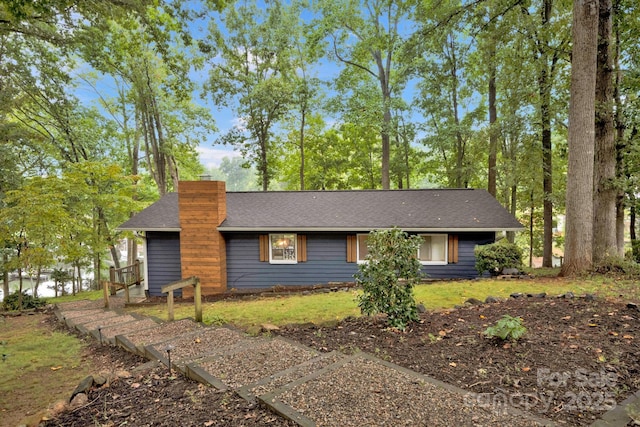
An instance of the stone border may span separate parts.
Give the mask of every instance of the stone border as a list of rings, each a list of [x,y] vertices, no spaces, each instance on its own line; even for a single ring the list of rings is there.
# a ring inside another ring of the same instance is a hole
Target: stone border
[[[591,424],[591,427],[627,427],[632,420],[632,418],[628,415],[627,408],[635,406],[640,413],[640,389],[623,401],[617,404],[616,407],[607,412],[598,420]]]

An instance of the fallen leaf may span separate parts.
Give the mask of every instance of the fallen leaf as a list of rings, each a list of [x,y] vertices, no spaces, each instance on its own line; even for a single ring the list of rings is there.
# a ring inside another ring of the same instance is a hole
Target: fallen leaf
[[[593,327],[599,326],[598,325],[594,323],[590,323],[589,325],[588,323],[588,326]]]
[[[618,336],[619,334],[617,332],[611,331],[608,333],[613,336]]]
[[[561,318],[563,320],[567,320],[571,319],[571,316],[569,315],[566,316]]]
[[[580,346],[573,344],[569,346],[569,348],[574,349],[580,348],[578,347]]]
[[[454,367],[458,366],[457,365],[455,362],[451,362],[450,361],[449,366]]]
[[[142,385],[139,383],[132,383],[131,385],[131,389],[132,388],[136,389],[140,387]]]
[[[486,319],[486,316],[482,315],[479,315],[479,318],[482,319]]]
[[[213,425],[214,425],[214,421],[212,420],[210,420],[204,423],[204,425],[205,427],[209,427]]]
[[[53,367],[49,368],[53,371],[56,371],[62,369],[62,366],[55,366],[57,367]]]
[[[527,372],[528,372],[532,369],[529,367],[524,367],[523,366],[522,371]]]
[[[461,342],[460,342],[455,344],[457,345],[455,346],[461,346],[465,344]]]
[[[630,335],[623,335],[623,339],[633,339],[634,337]]]
[[[606,362],[606,357],[604,355],[600,355],[598,358],[598,361],[602,363]]]
[[[446,331],[442,330],[441,330],[438,332],[439,336],[444,337],[447,335]]]
[[[508,349],[511,348],[511,344],[509,343],[505,343],[503,346],[504,349]]]
[[[197,338],[193,341],[196,343],[200,343],[201,342],[200,338]]]
[[[602,349],[598,348],[597,348],[593,351],[597,354],[598,354],[602,353]]]

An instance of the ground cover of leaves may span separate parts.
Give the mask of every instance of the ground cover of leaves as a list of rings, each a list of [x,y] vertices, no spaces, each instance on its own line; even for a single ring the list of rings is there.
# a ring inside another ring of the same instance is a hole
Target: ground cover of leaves
[[[496,410],[505,403],[564,425],[587,425],[640,388],[640,309],[626,301],[610,301],[588,297],[572,298],[529,297],[525,296],[495,303],[472,305],[457,309],[422,314],[419,322],[411,325],[406,332],[388,330],[382,317],[349,318],[329,327],[294,325],[281,329],[278,334],[325,352],[335,350],[344,352],[365,351],[383,359],[478,394],[471,400]],[[483,332],[505,314],[522,318],[528,333],[517,342],[503,342],[483,336]]]

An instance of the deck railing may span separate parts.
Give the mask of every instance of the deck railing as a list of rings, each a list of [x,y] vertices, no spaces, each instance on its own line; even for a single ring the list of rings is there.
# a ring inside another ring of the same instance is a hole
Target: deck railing
[[[115,295],[118,289],[124,289],[126,303],[130,303],[129,287],[133,285],[140,285],[144,279],[141,273],[141,262],[137,259],[133,264],[116,269],[115,267],[110,267],[109,273],[109,281],[102,281],[104,293],[105,307],[109,309],[109,295]]]

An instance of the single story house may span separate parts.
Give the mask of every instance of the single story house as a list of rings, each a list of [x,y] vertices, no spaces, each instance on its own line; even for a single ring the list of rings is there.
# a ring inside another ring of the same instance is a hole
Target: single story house
[[[423,236],[424,240],[417,255],[424,266],[424,272],[431,278],[476,278],[474,246],[495,242],[497,233],[521,230],[522,225],[485,190],[463,189],[237,192],[226,192],[225,183],[218,181],[184,181],[179,183],[178,192],[167,194],[120,226],[120,230],[133,230],[145,238],[145,284],[150,295],[161,295],[160,288],[167,283],[192,276],[199,276],[204,295],[229,291],[282,286],[325,284],[329,282],[350,282],[367,253],[366,242],[367,235],[371,230],[398,227],[407,232]]]

